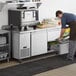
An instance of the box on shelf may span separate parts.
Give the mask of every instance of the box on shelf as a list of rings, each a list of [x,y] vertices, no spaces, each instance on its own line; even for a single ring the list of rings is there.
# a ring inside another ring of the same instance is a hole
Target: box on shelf
[[[6,37],[0,37],[0,44],[6,44]]]

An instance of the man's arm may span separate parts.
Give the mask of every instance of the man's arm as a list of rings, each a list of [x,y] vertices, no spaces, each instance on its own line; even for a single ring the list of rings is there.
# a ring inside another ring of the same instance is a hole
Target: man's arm
[[[66,18],[64,17],[62,17],[61,22],[62,25],[60,37],[59,39],[61,40],[62,39],[66,29]]]
[[[66,29],[64,28],[61,29],[60,39],[62,39],[63,35],[64,35]]]

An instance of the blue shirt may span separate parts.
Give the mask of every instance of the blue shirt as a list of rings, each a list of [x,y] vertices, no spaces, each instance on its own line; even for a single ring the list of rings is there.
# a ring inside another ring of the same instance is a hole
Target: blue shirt
[[[62,18],[61,19],[62,24],[62,28],[66,28],[66,25],[71,22],[74,21],[76,21],[76,15],[69,13],[64,13]]]

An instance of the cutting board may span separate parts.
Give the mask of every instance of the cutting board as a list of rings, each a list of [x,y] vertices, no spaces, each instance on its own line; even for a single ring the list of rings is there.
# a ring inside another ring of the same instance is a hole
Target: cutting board
[[[38,25],[37,27],[42,29],[43,28],[49,28],[57,26],[55,25],[48,24],[44,24],[42,25]]]

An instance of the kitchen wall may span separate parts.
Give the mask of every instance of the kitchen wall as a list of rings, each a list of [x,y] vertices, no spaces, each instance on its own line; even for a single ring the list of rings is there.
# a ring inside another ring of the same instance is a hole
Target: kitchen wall
[[[65,12],[71,12],[76,14],[76,0],[42,0],[43,2],[42,6],[40,8],[40,20],[43,20],[41,19],[46,18],[55,17],[55,14],[56,10],[61,10]]]
[[[0,29],[1,29],[2,25],[8,25],[8,10],[9,8],[12,8],[12,6],[5,4],[5,6],[3,8],[2,11],[0,11]],[[10,0],[0,0],[1,2],[10,1]],[[13,1],[11,0],[11,1]],[[16,1],[16,0],[15,1]],[[14,7],[14,6],[13,7]]]
[[[76,0],[42,0],[43,2],[43,3],[39,9],[40,11],[40,21],[45,18],[48,18],[55,17],[55,14],[56,10],[63,10],[65,12],[71,12],[76,14]],[[0,29],[2,25],[7,25],[8,23],[8,18],[7,14],[8,16],[7,10],[7,6],[5,6],[2,11],[1,13],[0,11]],[[7,1],[5,0],[0,0],[1,1]]]

